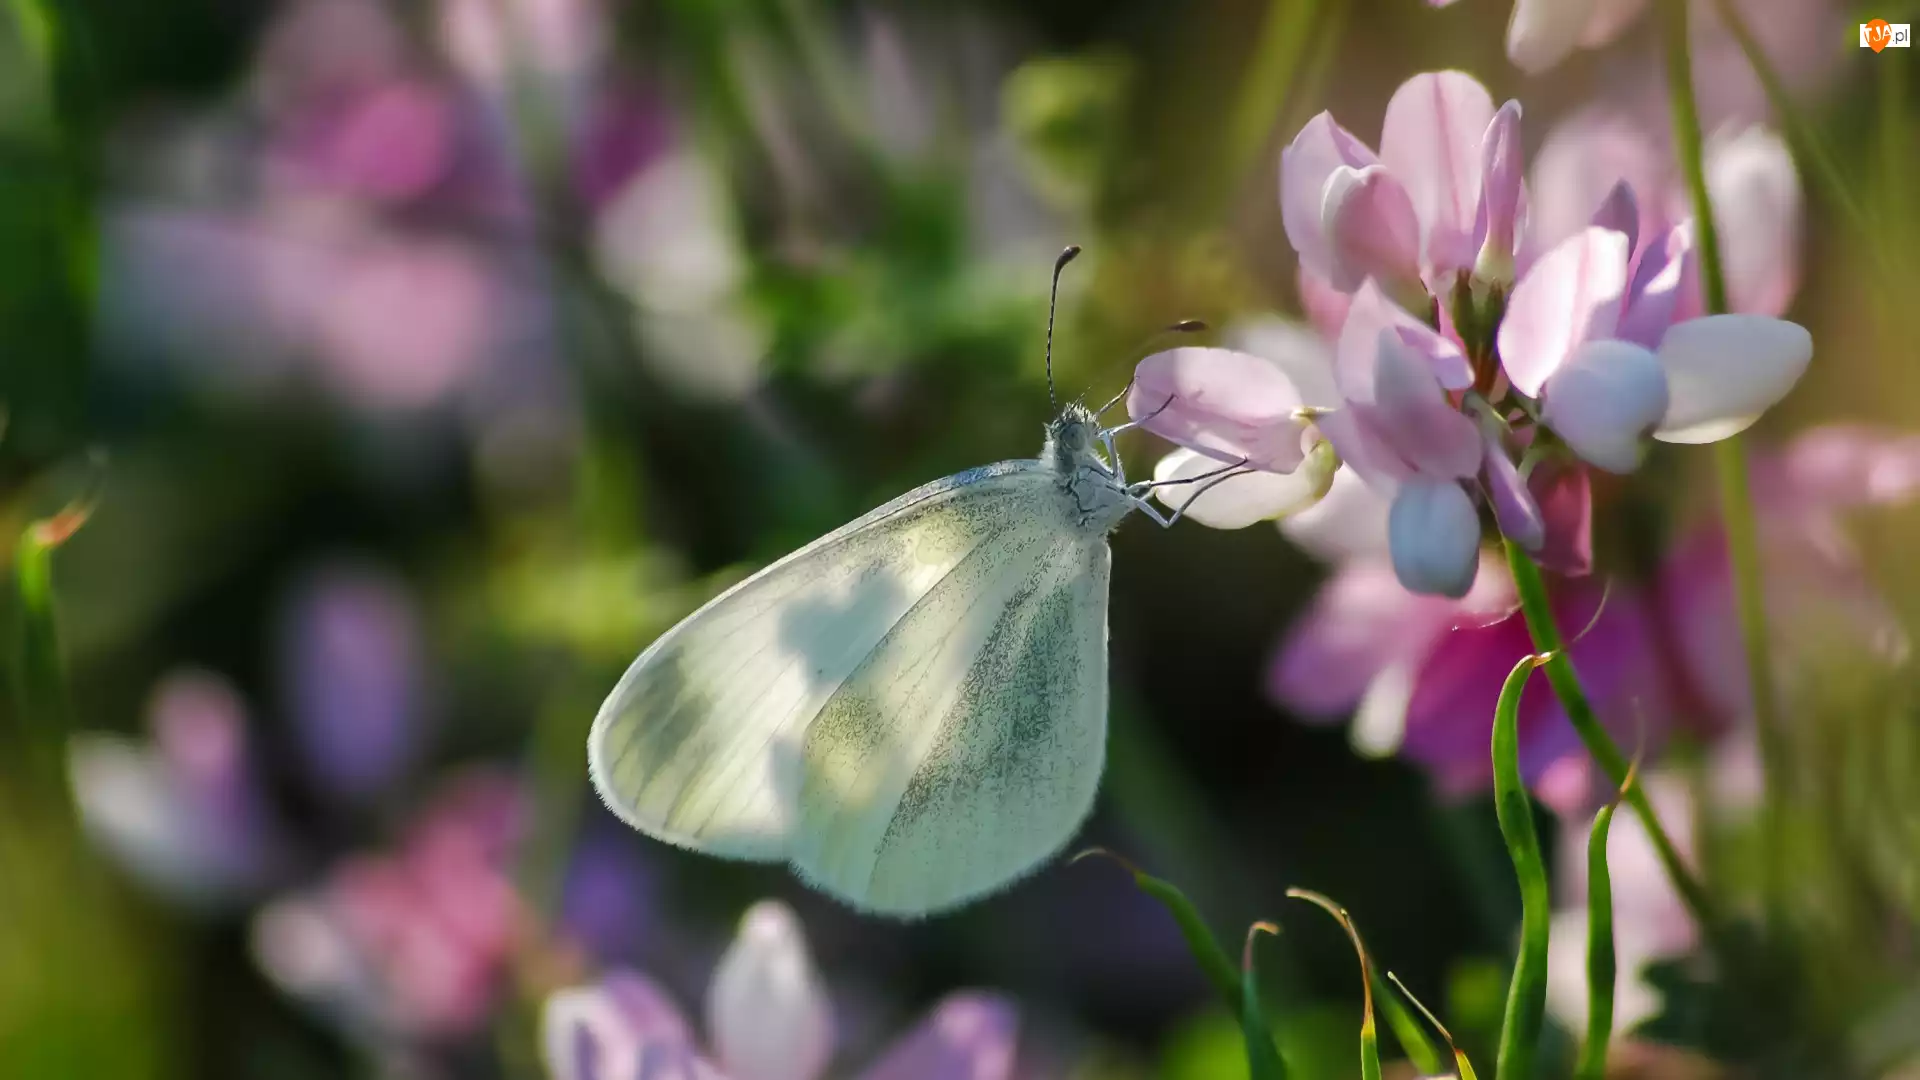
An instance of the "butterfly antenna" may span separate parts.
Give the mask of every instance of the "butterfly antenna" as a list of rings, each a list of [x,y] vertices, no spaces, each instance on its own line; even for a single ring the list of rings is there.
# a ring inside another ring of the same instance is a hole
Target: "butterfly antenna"
[[[1083,250],[1077,245],[1068,245],[1057,258],[1053,269],[1046,337],[1046,370],[1049,392],[1050,408],[1057,410],[1057,399],[1051,367],[1051,351],[1059,282],[1063,269]]]

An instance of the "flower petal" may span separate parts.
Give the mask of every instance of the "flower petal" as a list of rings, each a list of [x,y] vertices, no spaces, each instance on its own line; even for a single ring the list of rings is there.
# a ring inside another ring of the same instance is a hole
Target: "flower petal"
[[[1419,656],[1452,625],[1456,606],[1450,601],[1408,592],[1384,559],[1360,558],[1346,562],[1324,585],[1305,614],[1291,625],[1268,671],[1268,693],[1279,703],[1312,719],[1342,719],[1360,702],[1369,685],[1390,666]]]
[[[1777,317],[1787,309],[1799,285],[1802,190],[1792,157],[1780,135],[1756,126],[1734,135],[1716,134],[1706,148],[1706,174],[1721,245],[1723,267],[1732,311]]]
[[[1624,309],[1616,331],[1619,339],[1654,349],[1673,323],[1697,317],[1702,307],[1697,259],[1693,239],[1693,224],[1690,218],[1674,227],[1639,254],[1623,305]]]
[[[1477,572],[1480,537],[1480,519],[1467,493],[1457,481],[1420,478],[1403,483],[1389,511],[1389,545],[1396,577],[1411,592],[1461,598],[1471,590]]]
[[[1377,163],[1379,159],[1367,146],[1333,120],[1331,114],[1324,111],[1308,121],[1281,155],[1280,196],[1285,231],[1303,266],[1325,279],[1331,277],[1331,250],[1322,227],[1322,205],[1327,181],[1336,168],[1344,166],[1358,168]]]
[[[643,1044],[691,1046],[691,1032],[666,993],[648,978],[631,972],[615,972],[595,985],[567,988],[549,996],[541,1011],[541,1042],[547,1074],[555,1080],[629,1080],[637,1075]]]
[[[1571,577],[1584,576],[1592,572],[1592,501],[1590,473],[1580,462],[1549,457],[1536,463],[1528,478],[1528,487],[1541,511],[1545,528],[1545,541],[1534,557],[1545,570]]]
[[[1483,186],[1479,216],[1485,233],[1476,264],[1476,273],[1483,277],[1488,276],[1489,262],[1505,271],[1497,280],[1510,281],[1523,196],[1524,164],[1521,142],[1521,107],[1517,101],[1508,101],[1496,112],[1482,140],[1482,170]]]
[[[1805,371],[1814,351],[1811,335],[1797,324],[1763,316],[1733,314],[1695,319],[1673,326],[1663,338],[1658,354],[1670,387],[1670,402],[1666,417],[1653,436],[1660,441],[1707,444],[1741,432],[1790,391]]]
[[[1643,237],[1672,226],[1665,218],[1665,194],[1672,185],[1672,162],[1650,141],[1644,123],[1616,109],[1588,108],[1555,125],[1534,157],[1529,187],[1529,214],[1526,246],[1532,251],[1545,252],[1593,223],[1596,211],[1624,183],[1636,197],[1640,225],[1632,234]]]
[[[1613,473],[1629,473],[1639,465],[1645,438],[1667,414],[1669,397],[1666,373],[1655,354],[1631,343],[1610,340],[1589,342],[1581,347],[1544,388],[1543,419],[1583,460]]]
[[[1567,57],[1581,41],[1595,15],[1596,0],[1516,0],[1507,35],[1507,54],[1514,64],[1529,74],[1537,75],[1553,67]]]
[[[1137,364],[1134,383],[1127,400],[1128,414],[1147,430],[1177,444],[1224,461],[1245,460],[1254,467],[1275,472],[1292,472],[1304,457],[1301,434],[1306,422],[1294,416],[1304,403],[1297,389],[1276,364],[1257,356],[1220,348],[1184,347],[1150,355]]]
[[[1479,246],[1475,233],[1481,195],[1481,142],[1495,113],[1490,95],[1479,82],[1460,70],[1418,74],[1401,85],[1388,103],[1383,125],[1380,159],[1406,187],[1424,232],[1424,262],[1435,272],[1471,268]]]
[[[1635,193],[1628,181],[1622,179],[1610,190],[1594,212],[1589,223],[1594,226],[1611,229],[1624,233],[1627,237],[1629,252],[1637,250],[1641,220],[1641,213]]]
[[[1345,166],[1336,169],[1327,179],[1322,202],[1322,228],[1330,253],[1329,281],[1336,290],[1352,293],[1369,276],[1398,291],[1401,284],[1410,283],[1409,288],[1420,288],[1420,228],[1406,189],[1382,166],[1371,165],[1358,169]]]
[[[1279,520],[1279,530],[1292,542],[1314,557],[1327,562],[1370,556],[1385,556],[1387,549],[1387,513],[1390,500],[1365,482],[1353,468],[1337,470],[1326,495],[1316,505]]]
[[[1401,342],[1422,356],[1443,389],[1464,390],[1473,384],[1473,371],[1458,342],[1434,330],[1388,298],[1376,283],[1368,280],[1354,294],[1336,346],[1334,361],[1334,378],[1343,398],[1369,405],[1375,401],[1374,381],[1381,333],[1390,330]]]
[[[1011,1002],[994,994],[961,992],[945,997],[919,1026],[891,1046],[880,1060],[860,1075],[860,1080],[1006,1080],[1013,1072],[1018,1015]]]
[[[1390,330],[1380,335],[1376,359],[1374,419],[1379,430],[1407,464],[1424,475],[1459,479],[1473,476],[1479,470],[1482,453],[1481,435],[1473,421],[1457,410],[1447,398],[1424,359]]]
[[[1163,457],[1154,468],[1155,482],[1194,481],[1153,489],[1154,497],[1171,508],[1184,511],[1184,516],[1212,528],[1227,530],[1244,528],[1259,522],[1278,518],[1316,503],[1331,482],[1331,475],[1337,461],[1329,447],[1309,456],[1291,475],[1261,471],[1210,480],[1192,480],[1208,473],[1218,473],[1224,466],[1216,459],[1180,448]]]
[[[1584,341],[1612,336],[1620,315],[1622,298],[1627,282],[1629,251],[1624,233],[1591,226],[1556,246],[1529,269],[1512,293],[1497,337],[1503,365],[1516,390],[1536,398],[1550,377]]]
[[[795,914],[782,903],[765,900],[747,911],[737,936],[719,962],[706,1000],[710,1042],[726,1074],[736,1080],[813,1080],[822,1073],[833,1051],[833,1027],[828,1005]]]
[[[1230,324],[1222,335],[1228,348],[1262,358],[1276,365],[1294,386],[1303,402],[1311,406],[1334,406],[1341,400],[1333,375],[1333,352],[1329,337],[1311,327],[1277,316],[1258,316]],[[1342,294],[1332,294],[1339,297],[1342,320],[1348,299]]]
[[[1541,510],[1499,438],[1491,432],[1485,432],[1486,456],[1485,487],[1502,534],[1530,552],[1538,552],[1545,540],[1545,525]]]

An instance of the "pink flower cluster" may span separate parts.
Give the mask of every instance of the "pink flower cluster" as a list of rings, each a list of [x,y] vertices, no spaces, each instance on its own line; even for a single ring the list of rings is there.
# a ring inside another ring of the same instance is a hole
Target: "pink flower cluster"
[[[594,984],[560,991],[547,1000],[542,1019],[542,1040],[549,1075],[559,1080],[818,1080],[834,1054],[834,1024],[827,997],[795,913],[778,902],[764,901],[746,912],[737,936],[716,967],[706,1000],[707,1043],[704,1049],[669,996],[652,980],[633,972],[613,972]],[[1006,1080],[1014,1069],[1016,1016],[1009,1001],[981,992],[958,992],[943,999],[919,1026],[885,1050],[859,1077],[863,1080]]]
[[[1127,406],[1135,422],[1200,456],[1298,480],[1264,485],[1267,501],[1248,520],[1300,512],[1328,490],[1335,463],[1343,463],[1389,501],[1388,547],[1397,578],[1410,591],[1461,599],[1471,590],[1478,571],[1484,507],[1504,535],[1535,555],[1581,552],[1588,515],[1582,470],[1632,471],[1647,439],[1708,443],[1742,431],[1794,386],[1812,357],[1811,337],[1799,326],[1765,313],[1702,315],[1691,221],[1643,232],[1642,196],[1623,180],[1588,212],[1588,224],[1546,246],[1528,236],[1517,102],[1496,108],[1484,87],[1462,72],[1437,72],[1408,79],[1388,105],[1379,154],[1323,113],[1310,121],[1281,156],[1281,202],[1286,231],[1301,259],[1303,290],[1338,327],[1329,378],[1302,380],[1258,358],[1225,349],[1183,348],[1148,356],[1139,366]],[[1168,499],[1193,499],[1191,491],[1171,487]],[[1194,470],[1184,457],[1163,471]]]

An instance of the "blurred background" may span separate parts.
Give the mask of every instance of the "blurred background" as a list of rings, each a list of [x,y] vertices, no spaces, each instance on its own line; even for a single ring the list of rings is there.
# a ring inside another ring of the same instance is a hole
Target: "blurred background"
[[[714,962],[752,901],[779,896],[797,911],[834,1004],[844,1076],[942,994],[992,987],[1018,1005],[1023,1077],[1244,1077],[1239,1040],[1162,909],[1109,862],[1062,863],[963,913],[908,926],[853,916],[774,868],[720,864],[620,828],[586,787],[583,739],[598,703],[651,638],[741,576],[910,487],[966,467],[1036,453],[1049,408],[1041,355],[1052,257],[1069,241],[1087,249],[1064,278],[1054,364],[1063,396],[1111,397],[1171,322],[1202,318],[1221,342],[1303,312],[1275,196],[1277,151],[1321,108],[1373,142],[1387,96],[1412,73],[1458,67],[1525,105],[1529,156],[1595,109],[1659,145],[1668,134],[1654,19],[1536,79],[1505,58],[1506,0],[1246,0],[897,4],[788,0],[14,0],[0,28],[0,519],[15,551],[0,825],[0,1075],[11,1077],[539,1077],[536,1012],[547,993],[620,966],[651,973],[695,1015]],[[1342,723],[1303,723],[1270,691],[1278,647],[1329,571],[1273,528],[1160,530],[1134,519],[1113,538],[1112,743],[1100,804],[1083,837],[1180,884],[1230,943],[1252,919],[1286,917],[1264,975],[1296,1076],[1355,1077],[1360,980],[1338,927],[1282,896],[1299,884],[1347,904],[1376,956],[1437,1010],[1489,1070],[1520,906],[1487,796],[1438,787],[1414,760],[1357,752]],[[1920,1046],[1920,741],[1902,628],[1920,600],[1914,515],[1891,496],[1836,537],[1873,601],[1877,649],[1824,635],[1789,690],[1796,749],[1790,835],[1765,836],[1693,799],[1700,862],[1743,921],[1747,967],[1693,963],[1686,935],[1655,950],[1663,997],[1621,1075],[1717,1076],[1702,1054],[1766,1075],[1891,1075]],[[1899,437],[1920,406],[1911,306],[1918,141],[1912,55],[1857,49],[1854,23],[1901,13],[1829,0],[1750,0],[1744,6],[1833,173],[1800,161],[1792,311],[1819,343],[1808,379],[1749,439],[1755,454],[1841,421]],[[1600,571],[1623,574],[1714,507],[1703,456],[1666,448],[1630,484]],[[1782,123],[1723,27],[1698,3],[1695,70],[1709,131]],[[1790,851],[1792,882],[1756,881],[1751,854],[1769,843]],[[1719,747],[1680,739],[1674,775],[1704,777]],[[1144,470],[1165,448],[1132,435],[1122,447]],[[1563,1034],[1546,1066],[1561,1075],[1575,1041]],[[42,630],[57,613],[62,682]]]

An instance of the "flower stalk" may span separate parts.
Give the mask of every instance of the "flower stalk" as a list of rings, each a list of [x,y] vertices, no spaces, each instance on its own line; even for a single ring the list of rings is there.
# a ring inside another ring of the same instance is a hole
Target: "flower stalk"
[[[1746,458],[1738,436],[1715,443],[1713,456],[1734,587],[1737,614],[1753,705],[1755,726],[1766,783],[1765,807],[1769,826],[1776,825],[1785,764],[1779,706],[1772,671],[1757,529]],[[1687,0],[1662,0],[1668,86],[1676,150],[1693,207],[1704,299],[1708,315],[1728,312],[1728,296],[1712,203],[1705,176],[1703,142],[1694,90],[1689,44]]]

